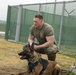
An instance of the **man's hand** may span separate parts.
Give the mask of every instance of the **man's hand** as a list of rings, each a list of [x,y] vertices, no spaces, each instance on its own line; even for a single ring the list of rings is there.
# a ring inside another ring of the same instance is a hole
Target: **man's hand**
[[[30,45],[31,47],[32,45],[32,44],[34,41],[34,36],[29,35],[28,42]]]
[[[38,45],[34,45],[34,50],[40,49],[39,48],[39,46]]]

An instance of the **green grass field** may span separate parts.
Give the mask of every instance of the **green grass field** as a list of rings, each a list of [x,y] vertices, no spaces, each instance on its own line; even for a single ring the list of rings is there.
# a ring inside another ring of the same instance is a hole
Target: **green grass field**
[[[3,24],[0,24],[0,31],[5,31],[5,26],[7,25]]]

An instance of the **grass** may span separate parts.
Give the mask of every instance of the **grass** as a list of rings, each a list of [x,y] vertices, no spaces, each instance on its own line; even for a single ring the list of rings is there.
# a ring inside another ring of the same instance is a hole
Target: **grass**
[[[0,39],[0,75],[5,75],[18,74],[19,72],[23,72],[26,71],[27,67],[27,61],[25,60],[20,60],[20,57],[18,56],[18,52],[22,51],[22,49],[23,45],[21,44],[10,42],[7,41],[3,39]],[[62,69],[69,69],[70,66],[73,65],[74,61],[75,63],[76,58],[75,58],[71,56],[59,53],[58,52],[56,61],[60,63],[62,65]],[[46,55],[42,55],[43,58],[47,59],[47,56]]]
[[[63,55],[68,56],[72,58],[75,58],[76,60],[76,54],[72,54],[64,53],[60,53]]]
[[[6,25],[4,24],[0,24],[0,31],[5,31],[5,29]]]

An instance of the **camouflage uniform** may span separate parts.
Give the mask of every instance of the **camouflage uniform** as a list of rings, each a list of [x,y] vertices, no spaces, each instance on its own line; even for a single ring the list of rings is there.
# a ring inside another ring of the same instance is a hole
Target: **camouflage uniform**
[[[54,31],[52,26],[46,23],[44,23],[41,29],[35,28],[34,25],[31,27],[30,32],[30,37],[32,35],[36,38],[39,43],[39,45],[43,44],[47,42],[46,37],[46,36],[50,36],[54,35]],[[48,55],[48,59],[51,60],[53,60],[54,61],[56,57],[56,53],[58,52],[58,48],[56,44],[56,41],[55,44],[53,46],[49,46],[49,47],[36,50],[38,52],[42,54],[47,54]]]

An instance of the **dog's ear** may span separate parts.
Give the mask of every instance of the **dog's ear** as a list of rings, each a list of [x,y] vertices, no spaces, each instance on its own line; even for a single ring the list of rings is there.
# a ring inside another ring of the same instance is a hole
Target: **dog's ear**
[[[30,51],[34,51],[34,41],[30,47],[29,45]]]
[[[34,42],[33,42],[31,47],[34,49]]]
[[[28,46],[30,49],[30,44],[28,42]]]

